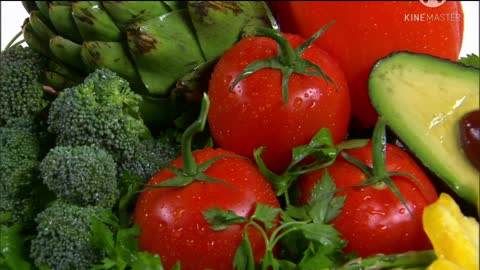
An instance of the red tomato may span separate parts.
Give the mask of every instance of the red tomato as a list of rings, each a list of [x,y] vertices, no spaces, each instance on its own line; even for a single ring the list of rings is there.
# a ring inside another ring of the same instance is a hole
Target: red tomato
[[[347,77],[352,103],[352,113],[356,123],[363,127],[372,127],[377,119],[377,115],[368,98],[367,89],[368,75],[375,62],[395,51],[409,51],[428,54],[457,61],[461,47],[463,35],[463,11],[460,1],[448,1],[439,7],[433,8],[427,7],[418,1],[324,1],[313,2],[289,1],[272,1],[271,4],[282,31],[301,35],[307,37],[319,30],[322,26],[334,20],[336,21],[315,44],[328,52],[339,62]]]
[[[390,177],[405,199],[414,216],[410,214],[402,203],[387,186],[381,188],[373,186],[358,188],[349,188],[344,191],[338,192],[336,196],[346,195],[345,203],[341,213],[331,222],[348,242],[345,251],[349,252],[354,251],[363,257],[378,253],[390,254],[404,252],[411,250],[424,250],[432,247],[423,229],[422,220],[423,208],[437,199],[437,193],[433,185],[423,171],[407,153],[397,146],[388,144],[386,150],[386,170],[407,172],[418,178],[421,184],[408,177],[402,176],[396,176]],[[347,187],[363,183],[368,177],[357,167],[346,161],[343,157],[339,157],[334,164],[328,167],[328,171],[338,188]],[[301,191],[301,203],[306,203],[311,195],[311,191],[323,174],[325,170],[320,170],[302,176],[299,180],[299,187]],[[370,143],[364,147],[347,151],[347,153],[369,166],[372,166],[372,145]]]
[[[327,83],[322,77],[292,74],[289,81],[287,103],[283,105],[281,82],[282,76],[280,71],[275,69],[263,69],[255,72],[241,81],[229,92],[229,86],[247,65],[257,60],[271,57],[277,55],[277,45],[273,39],[262,37],[252,37],[243,39],[227,51],[223,55],[215,67],[210,81],[208,93],[211,101],[211,105],[208,120],[215,143],[220,147],[251,158],[254,150],[262,146],[266,146],[262,157],[269,168],[278,173],[283,172],[291,161],[291,149],[296,146],[306,144],[323,127],[329,128],[335,142],[340,142],[346,137],[350,115],[350,105],[347,85],[343,72],[339,67],[335,60],[322,50],[313,45],[304,52],[303,58],[309,60],[317,65],[338,85],[338,89],[331,83]],[[305,40],[294,35],[285,35],[294,49]]]
[[[177,261],[181,261],[181,269],[233,269],[233,258],[243,236],[243,224],[233,225],[222,231],[214,231],[210,229],[210,225],[205,219],[201,212],[214,207],[219,207],[225,210],[233,210],[237,215],[248,217],[254,213],[256,203],[260,203],[274,207],[279,208],[279,203],[270,185],[257,169],[252,162],[244,158],[230,156],[222,158],[209,167],[204,173],[208,176],[224,181],[234,187],[216,183],[200,182],[196,181],[184,187],[176,188],[159,188],[144,192],[139,197],[134,214],[134,223],[140,227],[142,234],[138,239],[141,250],[159,254],[166,269],[170,269]],[[197,164],[201,164],[215,157],[234,154],[225,150],[208,148],[192,152]],[[256,261],[260,260],[265,251],[264,240],[257,229],[250,227],[249,236]],[[174,177],[174,173],[166,168],[158,173],[149,181],[150,185],[158,184]],[[174,161],[171,165],[180,169],[183,165],[182,158]]]

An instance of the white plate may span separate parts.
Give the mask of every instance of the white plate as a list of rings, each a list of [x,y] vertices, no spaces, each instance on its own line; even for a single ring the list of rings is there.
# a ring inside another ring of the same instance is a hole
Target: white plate
[[[15,35],[21,30],[21,26],[24,20],[28,15],[20,1],[1,1],[1,46],[2,50]],[[464,37],[462,49],[459,55],[463,56],[469,53],[474,53],[479,54],[479,13],[480,8],[479,1],[462,1],[465,21],[464,30]]]

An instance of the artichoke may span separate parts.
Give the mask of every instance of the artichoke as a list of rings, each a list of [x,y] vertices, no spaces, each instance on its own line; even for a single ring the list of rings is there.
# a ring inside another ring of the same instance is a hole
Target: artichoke
[[[142,114],[146,124],[163,126],[171,123],[185,107],[178,105],[187,102],[198,101],[202,91],[206,91],[205,82],[213,65],[223,52],[244,36],[252,34],[256,26],[275,28],[276,24],[266,3],[257,1],[22,1],[30,15],[23,25],[23,35],[26,42],[30,47],[50,58],[60,62],[72,70],[85,76],[100,67],[108,68],[129,81],[131,88],[143,97]]]

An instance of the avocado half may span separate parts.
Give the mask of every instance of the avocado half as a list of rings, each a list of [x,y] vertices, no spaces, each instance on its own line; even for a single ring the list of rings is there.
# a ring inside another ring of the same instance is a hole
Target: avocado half
[[[378,61],[371,72],[369,78],[369,93],[370,99],[379,116],[385,118],[389,127],[417,157],[422,163],[440,178],[459,196],[474,205],[478,203],[479,193],[479,173],[466,157],[460,144],[459,121],[466,113],[479,108],[480,70],[472,67],[468,67],[462,64],[424,54],[419,54],[407,52],[396,52]]]

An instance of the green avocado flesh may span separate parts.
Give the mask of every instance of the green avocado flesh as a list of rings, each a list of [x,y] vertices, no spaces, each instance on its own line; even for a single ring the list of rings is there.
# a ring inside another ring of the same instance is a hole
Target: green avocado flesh
[[[480,70],[462,65],[458,63],[428,55],[403,52],[398,52],[380,60],[375,66],[370,74],[369,81],[369,94],[371,102],[379,115],[387,120],[388,125],[405,144],[418,158],[421,162],[439,177],[456,193],[467,201],[475,205],[478,201],[479,191],[479,173],[466,157],[460,144],[459,129],[459,121],[466,113],[479,108]]]

